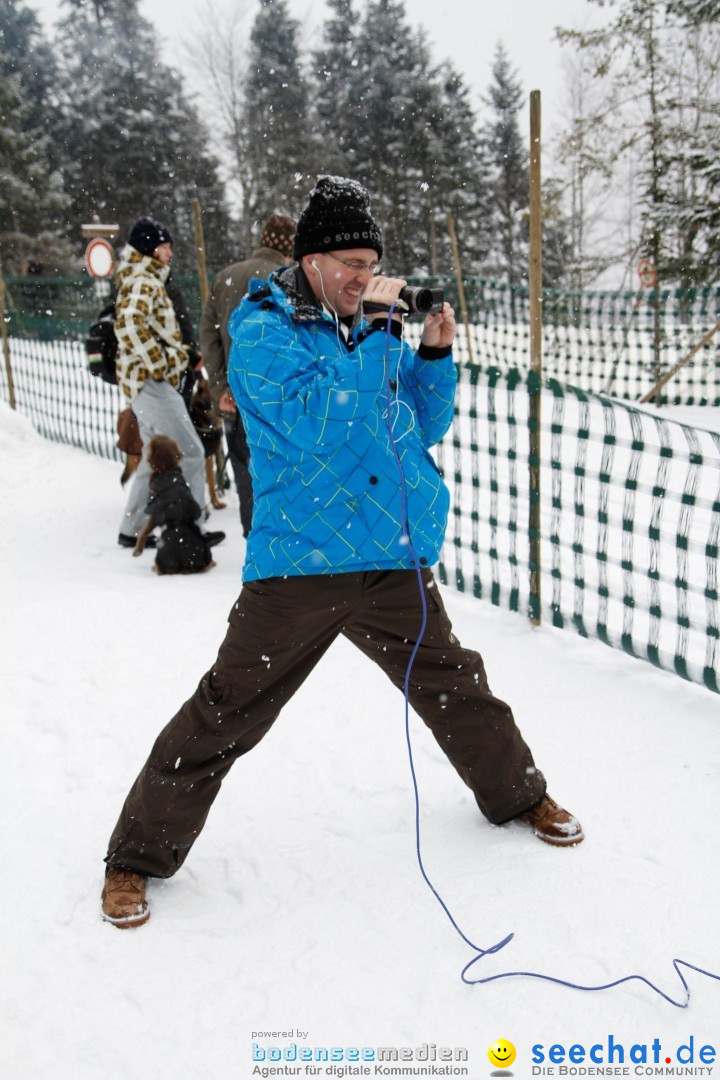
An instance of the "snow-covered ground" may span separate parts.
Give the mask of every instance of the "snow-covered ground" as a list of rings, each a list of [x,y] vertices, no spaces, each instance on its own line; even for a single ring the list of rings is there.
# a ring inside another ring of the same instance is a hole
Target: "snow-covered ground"
[[[423,1043],[468,1050],[467,1080],[492,1075],[486,1049],[500,1037],[516,1044],[515,1077],[532,1076],[531,1046],[623,1044],[628,1075],[652,1075],[654,1038],[678,1069],[678,1047],[692,1043],[695,1069],[704,1044],[720,1049],[720,983],[690,972],[690,1009],[675,1009],[639,983],[592,995],[520,977],[468,988],[458,974],[474,954],[458,937],[419,875],[414,853],[413,806],[404,739],[402,698],[364,658],[340,639],[259,747],[235,767],[185,868],[171,881],[152,885],[153,918],[140,930],[120,933],[98,917],[103,853],[122,801],[157,732],[212,662],[240,582],[243,548],[234,496],[211,524],[229,532],[209,575],[158,578],[150,572],[152,553],[137,559],[114,544],[123,501],[117,464],[44,440],[3,404],[0,408],[2,627],[0,654],[4,779],[1,1076],[19,1080],[89,1080],[141,1076],[162,1080],[253,1077],[252,1044],[307,1047],[420,1047]],[[511,945],[473,968],[477,977],[508,970],[541,971],[591,985],[638,972],[680,998],[673,957],[719,973],[718,886],[720,743],[717,696],[599,644],[546,626],[533,632],[524,618],[445,589],[445,599],[460,638],[483,652],[494,691],[509,700],[556,797],[580,815],[588,838],[576,851],[547,848],[520,826],[489,827],[421,724],[412,717],[426,869],[468,937],[487,948],[514,930]],[[648,1045],[646,1066],[628,1060],[631,1046]],[[292,1037],[262,1037],[255,1032],[291,1032]]]

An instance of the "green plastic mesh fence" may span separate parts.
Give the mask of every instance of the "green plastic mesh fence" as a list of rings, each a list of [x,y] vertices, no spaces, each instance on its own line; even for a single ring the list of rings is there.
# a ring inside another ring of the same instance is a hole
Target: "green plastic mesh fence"
[[[121,460],[123,455],[115,448],[117,416],[127,403],[118,387],[106,383],[89,373],[84,346],[74,341],[37,342],[18,338],[10,338],[12,372],[17,408],[30,419],[36,430],[49,439],[75,446],[107,458]],[[8,401],[9,395],[5,370],[3,364],[0,368],[0,395]]]
[[[543,374],[584,389],[629,401],[638,401],[651,391],[662,376],[685,358],[720,320],[720,287],[686,290],[652,289],[637,293],[566,293],[546,291],[543,297]],[[719,331],[697,353],[689,364],[682,368],[664,390],[661,401],[671,404],[720,405],[720,335]]]
[[[7,322],[10,335],[38,341],[84,340],[89,326],[95,319],[100,309],[107,304],[113,290],[110,281],[91,279],[88,275],[76,278],[28,275],[6,277],[7,295]],[[198,325],[201,307],[197,275],[172,275],[183,291],[194,325]]]
[[[594,392],[636,402],[652,389],[660,376],[674,367],[720,321],[720,286],[689,290],[648,289],[641,292],[565,292],[544,289],[543,371],[548,377]],[[529,369],[529,301],[527,288],[482,279],[468,278],[463,281],[468,310],[469,334],[462,325],[458,335],[457,359],[464,364],[471,362],[484,369]],[[89,277],[69,278],[18,276],[6,279],[10,293],[9,326],[12,334],[36,340],[81,339],[104,301],[98,296],[97,285]],[[674,404],[720,405],[720,330],[665,388],[661,401]],[[200,305],[197,276],[177,276],[197,327]],[[458,312],[456,283],[452,277],[412,279],[415,283],[440,285]],[[411,337],[418,329],[409,323]]]
[[[653,390],[660,377],[685,358],[720,320],[720,286],[689,290],[645,290],[641,292],[577,292],[543,291],[543,374],[586,390],[636,402]],[[469,333],[460,325],[455,355],[461,364],[473,363],[485,370],[496,367],[507,372],[517,368],[529,370],[529,297],[527,288],[478,279],[464,280],[468,313]],[[720,405],[720,330],[666,386],[660,399],[665,404]],[[455,283],[443,278],[441,282],[460,319]]]
[[[549,379],[541,386],[541,482],[542,615],[560,627],[570,627],[719,692],[718,549],[720,526],[720,435],[686,426]],[[519,372],[461,368],[453,430],[439,448],[438,462],[453,491],[453,509],[440,569],[441,580],[512,610],[529,612],[529,545],[528,392],[534,379]]]
[[[541,385],[515,367],[461,365],[454,429],[439,448],[438,460],[454,498],[440,570],[441,580],[523,614],[529,612],[529,549],[528,414],[529,390],[541,394],[541,565],[542,617],[561,627],[570,627],[718,691],[718,549],[720,526],[720,436],[678,424],[583,389],[564,385],[564,380],[550,377]],[[125,405],[119,390],[88,374],[83,346],[77,341],[41,341],[14,335],[10,341],[17,406],[43,435],[112,459],[121,457],[115,447],[117,414]],[[0,395],[9,397],[4,368],[0,365]],[[408,339],[417,340],[418,327],[408,326]]]

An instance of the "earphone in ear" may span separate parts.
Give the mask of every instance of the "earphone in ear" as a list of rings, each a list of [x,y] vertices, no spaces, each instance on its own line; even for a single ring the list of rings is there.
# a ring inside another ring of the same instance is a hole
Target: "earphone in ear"
[[[311,264],[311,266],[319,272],[319,268],[318,268],[316,260],[313,260]]]

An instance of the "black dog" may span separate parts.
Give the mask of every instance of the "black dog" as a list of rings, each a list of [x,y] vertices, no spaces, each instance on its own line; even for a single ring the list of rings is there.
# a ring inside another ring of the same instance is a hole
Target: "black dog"
[[[153,436],[148,445],[147,457],[152,473],[149,484],[150,496],[145,510],[149,517],[138,536],[133,555],[138,556],[142,553],[148,536],[156,525],[163,529],[158,543],[154,570],[160,574],[204,572],[215,566],[209,547],[196,521],[203,512],[192,495],[180,468],[182,452],[174,440],[166,436]]]

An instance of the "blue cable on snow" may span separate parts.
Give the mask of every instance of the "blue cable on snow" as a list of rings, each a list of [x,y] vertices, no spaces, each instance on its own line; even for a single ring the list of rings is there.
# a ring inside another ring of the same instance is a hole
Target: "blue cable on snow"
[[[535,979],[586,992],[604,991],[634,981],[642,982],[670,1004],[679,1008],[687,1008],[690,1000],[690,989],[681,968],[691,970],[720,982],[719,975],[677,958],[671,961],[684,989],[684,1000],[676,1001],[643,975],[631,974],[601,985],[584,985],[546,974],[529,971],[508,971],[480,978],[468,978],[471,968],[487,956],[500,952],[515,937],[513,932],[486,950],[473,942],[459,926],[446,903],[428,876],[422,858],[420,834],[420,801],[409,727],[409,690],[411,671],[427,627],[427,606],[421,565],[412,542],[408,513],[406,483],[390,417],[392,404],[390,378],[391,319],[396,305],[393,301],[388,314],[386,330],[385,373],[386,403],[385,418],[391,447],[400,478],[401,517],[404,535],[417,575],[422,608],[421,627],[407,666],[404,683],[405,723],[405,734],[414,795],[416,856],[422,877],[459,936],[477,954],[463,967],[460,978],[468,985],[481,985],[508,978],[523,977]],[[397,382],[399,394],[399,365]]]

